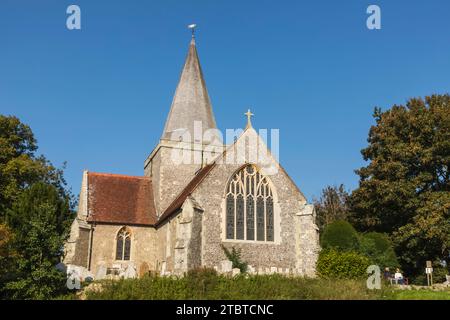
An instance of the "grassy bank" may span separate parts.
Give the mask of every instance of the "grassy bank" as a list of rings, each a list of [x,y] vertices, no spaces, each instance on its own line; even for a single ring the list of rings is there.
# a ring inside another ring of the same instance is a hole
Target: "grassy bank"
[[[251,300],[255,299],[270,300],[286,299],[317,300],[337,299],[348,300],[393,299],[393,293],[386,289],[373,291],[366,288],[365,281],[313,279],[307,278],[293,278],[276,275],[254,276],[241,276],[233,278],[217,275],[213,273],[203,272],[199,273],[192,273],[185,277],[176,279],[167,277],[149,276],[139,279],[131,279],[115,281],[101,281],[102,288],[101,292],[86,291],[86,299],[110,299],[114,300],[141,299],[151,300],[168,299],[192,299],[196,300],[209,299],[217,300],[228,299],[246,299]]]
[[[278,275],[240,276],[233,278],[216,274],[213,270],[192,271],[184,277],[163,277],[152,275],[137,279],[107,280],[99,281],[90,285],[88,290],[84,290],[83,294],[72,294],[61,297],[57,299],[79,299],[81,295],[83,299],[98,300],[198,300],[344,300],[450,300],[450,290],[438,292],[429,289],[411,290],[400,290],[384,284],[381,290],[371,290],[367,289],[365,280],[335,280],[316,278],[287,277]],[[98,290],[91,290],[94,286]]]

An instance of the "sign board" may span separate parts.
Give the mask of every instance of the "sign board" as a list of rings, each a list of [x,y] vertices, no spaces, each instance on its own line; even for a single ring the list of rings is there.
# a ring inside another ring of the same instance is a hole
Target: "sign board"
[[[426,274],[432,274],[433,270],[433,268],[428,268],[427,266],[426,270]]]
[[[426,268],[432,268],[432,261],[426,261]]]

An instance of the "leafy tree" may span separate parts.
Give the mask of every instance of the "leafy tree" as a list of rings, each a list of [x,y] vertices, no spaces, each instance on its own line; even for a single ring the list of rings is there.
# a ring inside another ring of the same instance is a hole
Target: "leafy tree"
[[[412,218],[410,222],[393,232],[393,236],[397,247],[397,251],[401,253],[401,261],[408,266],[413,271],[417,271],[417,273],[422,273],[427,260],[438,261],[444,260],[450,262],[449,250],[450,246],[450,192],[435,192],[430,194],[421,206],[416,211],[416,215]]]
[[[13,203],[19,196],[22,191],[32,184],[41,181],[53,185],[57,188],[61,195],[70,195],[65,189],[65,183],[61,169],[57,169],[50,164],[48,160],[43,156],[36,156],[37,145],[33,134],[29,126],[21,123],[19,119],[13,116],[6,116],[0,115],[0,222],[6,220],[6,210],[11,208]]]
[[[5,284],[14,278],[14,266],[13,262],[16,255],[12,247],[13,235],[10,229],[4,224],[0,224],[0,278],[0,297],[3,297],[5,293]]]
[[[55,268],[63,253],[63,245],[68,233],[71,216],[69,199],[60,196],[58,190],[53,186],[39,182],[29,187],[22,193],[9,211],[9,223],[16,232],[13,242],[13,248],[20,254],[15,260],[16,277],[5,285],[10,298],[18,299],[46,299],[64,291],[66,276]]]
[[[388,267],[392,269],[399,267],[399,263],[392,245],[387,235],[379,233],[373,232],[368,233],[360,235],[360,252],[367,256],[370,260],[372,264],[375,264],[382,268]]]
[[[44,156],[35,154],[37,150],[37,144],[30,127],[22,123],[17,117],[0,115],[0,269],[0,294],[2,298],[20,298],[24,299],[33,298],[37,299],[48,298],[64,288],[65,275],[58,272],[55,268],[62,254],[63,242],[68,232],[69,220],[73,218],[72,213],[75,204],[71,192],[67,190],[62,169],[56,169]]]
[[[328,186],[322,190],[322,193],[319,199],[314,199],[314,204],[316,212],[317,218],[316,220],[320,231],[323,231],[324,227],[329,224],[335,221],[340,220],[346,220],[348,215],[348,204],[347,204],[349,195],[342,183],[339,187],[335,186]]]
[[[389,234],[393,241],[401,263],[406,273],[413,274],[422,273],[425,261],[448,259],[450,243],[450,94],[429,96],[424,99],[410,99],[405,106],[394,105],[390,110],[382,112],[379,108],[375,109],[374,116],[376,123],[370,130],[368,138],[369,146],[362,151],[363,158],[370,164],[356,171],[360,178],[359,188],[354,191],[350,197],[351,221],[361,231],[375,231]]]
[[[326,226],[321,236],[320,242],[322,248],[327,249],[331,248],[335,249],[339,251],[355,251],[359,250],[359,243],[358,234],[351,224],[346,221],[340,220],[341,221],[336,221]]]

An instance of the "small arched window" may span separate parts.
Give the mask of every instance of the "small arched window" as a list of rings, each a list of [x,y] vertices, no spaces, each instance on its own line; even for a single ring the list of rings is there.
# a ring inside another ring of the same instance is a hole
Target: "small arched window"
[[[116,250],[116,260],[130,260],[131,248],[131,234],[127,228],[123,226],[123,228],[119,230],[117,237]]]
[[[268,179],[261,174],[254,165],[248,165],[233,175],[227,187],[226,202],[226,239],[258,241],[274,241],[274,208],[273,193],[269,185]]]

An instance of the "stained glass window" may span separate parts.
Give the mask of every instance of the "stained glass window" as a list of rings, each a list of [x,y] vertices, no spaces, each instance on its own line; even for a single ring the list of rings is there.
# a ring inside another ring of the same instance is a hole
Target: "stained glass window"
[[[265,237],[264,230],[264,200],[262,197],[258,197],[257,204],[257,240],[260,241],[264,241]]]
[[[226,238],[230,239],[258,241],[274,241],[274,215],[273,194],[270,188],[268,179],[261,174],[256,167],[252,165],[248,165],[234,175],[227,187],[226,204]]]
[[[123,260],[130,260],[131,243],[131,241],[130,237],[128,237],[125,239],[124,252],[124,256]]]
[[[254,199],[252,195],[248,195],[246,199],[246,221],[247,223],[246,228],[247,236],[247,240],[254,240],[254,236],[255,230],[254,226],[255,224],[255,217],[254,212],[255,210]]]
[[[121,229],[120,230],[117,236],[116,249],[116,260],[130,260],[131,252],[131,235],[127,228],[125,227]]]
[[[235,211],[234,213],[235,206],[235,202],[234,198],[232,194],[227,195],[226,212],[226,219],[227,223],[226,228],[226,235],[227,239],[234,239],[234,219]]]
[[[273,241],[274,237],[274,231],[273,206],[273,202],[271,198],[268,198],[266,204],[266,209],[267,213],[266,215],[267,219],[266,226],[266,237],[267,241]]]
[[[238,195],[236,201],[236,239],[244,240],[244,218],[245,214],[244,205],[244,198],[242,195]]]
[[[123,254],[123,239],[122,237],[118,237],[117,240],[116,256],[116,260],[122,260]]]

